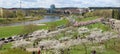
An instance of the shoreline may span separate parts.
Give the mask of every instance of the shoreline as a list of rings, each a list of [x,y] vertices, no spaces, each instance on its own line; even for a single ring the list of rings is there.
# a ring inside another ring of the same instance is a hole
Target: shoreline
[[[25,21],[26,22],[38,20],[44,19],[42,18],[26,18],[26,20],[24,20],[13,22],[15,21],[9,22],[4,22],[3,24],[3,21],[0,25],[0,27],[9,25],[10,24],[17,23],[21,23]],[[13,18],[15,19],[11,19],[14,20],[19,20],[17,18]],[[7,20],[6,18],[5,20]]]

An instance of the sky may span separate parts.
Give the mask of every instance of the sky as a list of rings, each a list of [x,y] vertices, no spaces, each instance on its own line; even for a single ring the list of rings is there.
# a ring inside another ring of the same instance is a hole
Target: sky
[[[21,4],[22,8],[37,8],[41,7],[45,8],[49,8],[51,4],[55,4],[55,6],[59,8],[60,7],[77,7],[81,8],[86,7],[120,7],[120,0],[21,0],[22,4],[22,6]],[[20,6],[20,0],[0,0],[0,7],[7,8],[21,7]]]

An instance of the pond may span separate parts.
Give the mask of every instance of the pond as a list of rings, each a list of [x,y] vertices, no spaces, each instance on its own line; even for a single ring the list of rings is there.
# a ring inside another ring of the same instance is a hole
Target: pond
[[[46,23],[46,22],[54,22],[54,21],[57,21],[60,20],[60,17],[59,16],[44,16],[44,18],[39,20],[35,20],[35,21],[26,21],[26,22],[12,23],[12,24],[7,24],[7,25],[4,25],[4,26],[20,26],[20,25],[28,25],[28,24],[40,24],[40,23]],[[2,26],[3,26],[3,25]]]

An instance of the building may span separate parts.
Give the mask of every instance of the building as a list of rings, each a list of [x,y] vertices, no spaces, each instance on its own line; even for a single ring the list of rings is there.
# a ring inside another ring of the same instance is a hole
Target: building
[[[82,14],[86,12],[88,12],[88,8],[83,8],[71,7],[58,8],[55,8],[55,5],[51,5],[50,8],[49,10],[48,8],[48,13],[53,14]]]
[[[55,13],[56,9],[54,4],[52,4],[48,10],[47,12],[51,14]]]

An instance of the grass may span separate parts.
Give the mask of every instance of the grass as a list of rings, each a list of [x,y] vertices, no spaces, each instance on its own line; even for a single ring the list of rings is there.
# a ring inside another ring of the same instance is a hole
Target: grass
[[[33,54],[30,52],[28,52],[24,50],[17,48],[15,49],[9,49],[5,51],[1,52],[0,53],[1,54]]]
[[[0,38],[7,37],[19,34],[22,30],[24,28],[21,26],[11,26],[7,27],[0,27]]]
[[[103,24],[99,22],[100,23],[91,24],[84,27],[86,27],[90,29],[96,28],[100,29],[104,32],[105,31],[111,31],[111,28],[107,25]]]
[[[97,17],[88,17],[86,18],[75,18],[75,20],[80,22],[83,21],[88,21],[93,20],[99,18]]]
[[[12,45],[12,43],[7,43],[3,45],[0,49],[1,50],[3,51],[4,50],[10,49]]]
[[[120,52],[120,48],[119,50],[120,46],[120,40],[118,39],[114,39],[118,41],[115,41],[111,39],[110,40],[106,42],[106,41],[104,42],[107,43],[107,48],[105,47],[106,48],[102,51],[104,52],[102,52],[101,53],[102,49],[95,49],[97,52],[97,54],[119,54]],[[76,45],[69,48],[72,50],[68,51],[72,54],[85,54],[85,50],[84,45],[80,44],[81,45]],[[92,51],[91,47],[100,46],[101,46],[102,45],[101,44],[97,43],[94,43],[94,45],[86,43],[85,43],[87,47],[87,54],[91,54],[91,50]],[[116,42],[116,45],[114,47],[114,43],[112,42]],[[104,44],[102,44],[103,47],[104,46],[106,45]]]
[[[110,31],[111,30],[109,26],[101,23],[99,22],[100,23],[91,24],[84,27],[86,27],[90,29],[96,28],[101,29],[104,31]],[[93,17],[81,18],[73,17],[77,20],[76,21],[82,22],[80,21],[87,21],[94,20],[98,18],[96,15],[95,17]]]
[[[84,46],[80,45],[75,46],[71,47],[73,49],[69,51],[71,52],[69,53],[74,54],[85,54],[86,52]],[[117,52],[111,49],[108,49],[103,52],[99,52],[103,50],[96,49],[97,53],[98,54],[118,54],[120,52]],[[91,54],[92,49],[90,48],[95,46],[91,46],[87,45],[87,54]]]
[[[0,27],[0,38],[8,37],[20,34],[22,31],[23,33],[24,26],[8,26],[4,27]],[[44,26],[38,26],[39,29],[50,29],[48,28],[55,24],[55,27],[61,25],[63,25],[67,23],[67,20],[61,20],[54,22],[49,22],[44,24],[48,24]]]
[[[97,53],[98,54],[119,54],[120,52],[120,48],[119,50],[120,46],[120,40],[118,39],[112,39],[108,41],[105,41],[105,43],[107,43],[108,47],[107,45],[107,49],[106,47],[105,49],[102,53],[101,51],[100,53],[101,49],[96,49]],[[64,49],[64,53],[70,52],[68,53],[72,54],[85,54],[86,50],[85,52],[85,48],[83,44],[81,44],[79,45],[71,46],[69,51],[66,50],[68,49]],[[0,54],[20,54],[20,52],[23,54],[31,54],[31,52],[28,52],[18,48],[16,49],[8,49],[0,52]],[[85,43],[85,44],[87,47],[87,54],[91,54],[92,49],[91,48],[96,46],[100,46],[102,45],[98,43],[94,43],[94,46],[93,44]],[[12,43],[7,43],[9,44],[6,44],[2,47],[5,48],[3,47],[7,48],[10,48],[11,44]],[[44,52],[50,52],[49,54],[52,54],[52,51],[51,53],[49,50]],[[113,44],[115,42],[116,42],[116,44],[114,47]],[[102,46],[105,46],[103,43]],[[44,51],[41,52],[43,53]],[[116,40],[117,41],[115,41],[115,40]],[[117,50],[116,51],[116,49],[117,49]]]
[[[0,54],[33,54],[30,52],[28,52],[22,49],[18,48],[11,48],[12,44],[13,43],[7,43],[3,45],[2,46],[0,49]]]
[[[57,26],[61,25],[65,25],[68,21],[67,19],[63,19],[65,20],[61,20],[53,22],[48,22],[44,24],[47,24],[49,26],[55,24]]]
[[[9,37],[13,35],[16,35],[22,32],[22,29],[25,27],[21,26],[15,26],[9,27],[10,26],[6,27],[0,27],[0,38]],[[0,50],[0,54],[31,54],[31,52],[29,52],[19,49],[20,48],[15,49],[11,49],[12,44],[10,43],[6,44],[4,44]],[[39,29],[49,29],[50,26],[54,24],[56,24],[56,26],[63,25],[67,23],[67,20],[59,20],[61,21],[52,22],[44,23],[48,25],[44,26],[39,26]],[[1,37],[1,35],[2,35],[2,36]]]
[[[16,26],[12,27],[0,27],[0,37],[9,37],[20,33],[21,31],[22,33],[23,26]],[[10,49],[11,43],[9,43],[5,45],[2,47],[2,51],[3,50],[5,51],[0,52],[0,54],[31,54],[31,52],[27,52],[18,48],[16,49]],[[56,26],[55,27],[60,25],[64,25],[67,24],[68,21],[66,20],[59,20],[61,21],[52,22],[44,23],[47,25],[43,26],[39,26],[39,29],[48,29],[52,26]],[[120,44],[117,44],[116,47],[111,47],[114,46],[110,43],[112,42],[108,42],[109,46],[108,47],[110,48],[108,48],[102,53],[99,52],[99,50],[97,50],[98,54],[120,54],[115,50],[117,49],[118,50]],[[85,54],[85,50],[83,45],[78,45],[70,47],[71,49],[69,52],[72,54]],[[101,23],[96,23],[94,24],[93,24],[85,26],[86,27],[90,28],[88,29],[97,28],[102,29],[104,31],[108,31],[112,29],[108,28],[110,27]],[[91,50],[91,47],[93,47],[93,45],[89,44],[86,44],[86,45],[88,49],[86,50],[88,50],[88,54],[90,54]],[[63,35],[62,33],[61,35],[58,35],[58,37],[55,38],[58,39],[64,36]],[[87,19],[89,18],[83,20],[81,21],[94,20],[91,18]],[[98,44],[94,45],[94,46],[98,46]],[[8,50],[5,50],[6,49]]]

